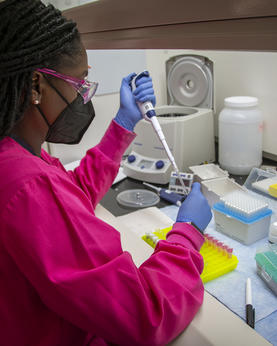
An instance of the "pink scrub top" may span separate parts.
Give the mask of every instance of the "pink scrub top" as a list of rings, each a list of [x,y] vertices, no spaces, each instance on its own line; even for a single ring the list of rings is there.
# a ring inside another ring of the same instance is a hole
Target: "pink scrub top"
[[[121,157],[135,135],[112,121],[101,142],[86,153],[79,166],[73,171],[67,172],[59,161],[42,150],[41,158],[33,155],[10,137],[4,138],[0,143],[0,338],[0,344],[6,346],[67,346],[116,344],[121,345],[164,345],[177,336],[193,319],[203,300],[203,285],[200,277],[203,267],[203,259],[198,252],[203,242],[203,236],[191,226],[183,223],[176,223],[166,241],[160,241],[151,257],[137,268],[128,252],[122,252],[119,232],[95,216],[94,209],[111,185],[118,171]]]

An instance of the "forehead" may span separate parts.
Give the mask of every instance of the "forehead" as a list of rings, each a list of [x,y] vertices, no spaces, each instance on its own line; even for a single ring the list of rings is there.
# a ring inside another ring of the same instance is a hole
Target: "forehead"
[[[61,65],[61,67],[59,70],[60,73],[67,74],[77,78],[80,78],[88,69],[88,63],[87,54],[85,48],[82,46],[80,51],[76,54],[75,55],[70,57],[70,63],[68,64],[64,61],[65,64]],[[66,56],[65,60],[67,60]]]

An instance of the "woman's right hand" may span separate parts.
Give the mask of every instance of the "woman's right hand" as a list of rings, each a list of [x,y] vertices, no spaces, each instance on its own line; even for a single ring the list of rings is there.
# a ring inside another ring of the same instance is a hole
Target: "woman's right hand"
[[[129,131],[133,131],[136,124],[142,119],[142,115],[137,105],[137,101],[141,102],[150,101],[155,107],[156,101],[153,86],[152,79],[149,75],[149,73],[138,79],[136,83],[136,89],[132,92],[132,80],[137,74],[133,73],[124,78],[123,78],[120,90],[120,106],[119,110],[114,119],[117,123]]]
[[[176,222],[193,222],[202,232],[206,228],[210,221],[212,217],[212,212],[207,200],[201,191],[201,185],[197,182],[193,183],[191,191],[185,200],[180,207],[177,217]]]

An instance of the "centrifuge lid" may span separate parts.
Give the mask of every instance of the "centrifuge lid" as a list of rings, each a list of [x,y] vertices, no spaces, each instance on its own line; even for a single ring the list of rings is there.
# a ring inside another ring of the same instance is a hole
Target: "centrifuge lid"
[[[153,206],[157,204],[160,200],[159,196],[155,193],[154,192],[142,189],[131,189],[122,192],[118,194],[116,198],[119,204],[123,205],[124,206],[136,208],[141,208]]]
[[[167,61],[167,86],[170,99],[170,104],[177,104],[182,106],[186,106],[213,109],[213,63],[205,57],[194,55],[182,55],[180,56],[173,57]]]

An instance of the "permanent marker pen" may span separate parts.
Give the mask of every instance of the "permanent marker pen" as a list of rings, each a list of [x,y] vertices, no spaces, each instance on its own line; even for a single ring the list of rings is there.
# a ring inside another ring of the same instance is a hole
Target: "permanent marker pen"
[[[252,305],[252,297],[251,286],[251,282],[250,278],[248,278],[246,284],[246,320],[247,324],[253,328],[255,328],[255,310]]]

